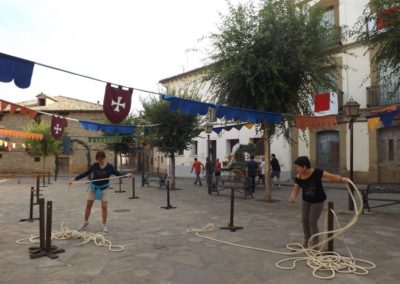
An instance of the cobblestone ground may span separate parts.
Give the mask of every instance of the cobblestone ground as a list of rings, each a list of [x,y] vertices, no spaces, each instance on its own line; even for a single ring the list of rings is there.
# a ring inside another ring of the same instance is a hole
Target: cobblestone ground
[[[218,229],[229,223],[229,190],[222,191],[219,196],[208,196],[206,187],[195,187],[190,179],[177,179],[178,190],[171,191],[171,204],[178,208],[166,210],[159,207],[166,205],[166,191],[155,186],[140,188],[140,176],[136,176],[136,194],[140,199],[130,199],[132,186],[131,181],[124,180],[121,189],[127,191],[122,193],[113,192],[119,190],[118,181],[114,179],[109,205],[108,239],[114,244],[124,245],[125,250],[121,252],[111,252],[105,247],[97,247],[93,243],[81,245],[79,240],[52,241],[54,245],[67,250],[56,259],[45,257],[30,259],[27,245],[17,245],[16,240],[27,237],[38,232],[38,222],[18,222],[29,215],[29,199],[31,186],[35,186],[35,180],[27,178],[0,181],[1,200],[0,209],[0,283],[183,283],[229,283],[320,283],[324,281],[314,277],[305,262],[298,262],[294,270],[283,270],[276,268],[276,263],[286,256],[235,247],[200,238],[185,231],[191,227],[199,228],[213,222],[217,229],[205,235],[235,243],[268,249],[285,251],[286,243],[302,241],[300,198],[295,205],[288,204],[287,200],[291,187],[287,186],[272,189],[273,202],[264,202],[261,184],[257,188],[254,199],[245,199],[239,195],[235,200],[235,225],[244,226],[243,230],[232,232]],[[400,283],[400,273],[398,267],[400,262],[399,229],[400,205],[373,209],[373,213],[361,215],[355,226],[344,234],[354,257],[374,262],[378,266],[367,275],[340,274],[335,277],[334,283]],[[46,201],[53,200],[53,231],[60,230],[61,223],[74,230],[81,224],[86,196],[86,186],[81,183],[68,187],[65,178],[44,188],[42,192]],[[343,226],[352,218],[352,212],[347,210],[347,193],[342,189],[336,189],[331,186],[327,190],[328,200],[334,202],[337,215]],[[101,230],[100,202],[95,202],[88,231],[95,232]],[[347,256],[343,242],[335,241],[335,250]],[[34,206],[34,217],[38,217],[38,206]],[[319,227],[323,228],[323,216]]]

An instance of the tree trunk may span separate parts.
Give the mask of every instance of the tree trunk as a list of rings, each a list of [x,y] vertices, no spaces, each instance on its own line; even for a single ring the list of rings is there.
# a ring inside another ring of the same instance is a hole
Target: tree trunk
[[[175,189],[176,182],[175,173],[175,157],[173,154],[171,157],[171,180],[170,189]]]
[[[264,193],[264,197],[266,201],[272,201],[271,190],[270,167],[270,137],[269,132],[270,134],[269,125],[266,123],[263,124],[264,154],[265,161],[264,168],[265,176]]]
[[[43,156],[43,174],[45,174],[45,157],[47,156]]]

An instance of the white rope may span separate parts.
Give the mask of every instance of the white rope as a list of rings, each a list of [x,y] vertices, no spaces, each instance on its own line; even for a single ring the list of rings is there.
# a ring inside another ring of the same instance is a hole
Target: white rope
[[[115,252],[119,252],[125,250],[124,246],[120,245],[113,245],[111,241],[105,238],[105,233],[92,233],[84,231],[72,230],[64,226],[64,222],[62,222],[60,231],[52,232],[51,237],[52,240],[57,240],[82,239],[81,243],[82,245],[93,241],[94,244],[99,247],[108,247],[109,251]],[[39,243],[40,234],[32,234],[30,237],[17,240],[16,243],[22,245],[26,244]],[[71,202],[69,197],[69,202],[66,203],[68,204]],[[70,184],[68,187],[68,193],[69,191]],[[66,214],[63,215],[66,216]]]
[[[108,247],[109,251],[115,252],[119,252],[125,250],[124,246],[120,245],[113,245],[111,241],[105,238],[104,234],[100,233],[93,233],[82,231],[72,230],[65,228],[61,224],[61,231],[52,232],[51,237],[52,240],[57,240],[82,239],[81,243],[82,245],[93,241],[94,244],[99,247]],[[26,244],[39,243],[39,234],[34,234],[29,237],[17,240],[16,243],[22,245]]]
[[[109,180],[113,179],[126,178],[130,176],[127,174],[125,175],[119,176],[106,178],[93,180],[85,181],[72,181],[71,184],[87,183],[91,183],[97,181]]]
[[[363,202],[361,194],[353,182],[349,181],[355,190],[361,206],[357,206],[354,196],[347,184],[347,189],[353,201],[355,212],[354,216],[346,226],[340,227],[338,219],[333,210],[334,216],[339,229],[329,231],[321,232],[311,236],[310,240],[321,235],[333,234],[328,238],[324,238],[323,241],[309,248],[305,248],[302,244],[296,243],[287,244],[286,247],[291,252],[278,251],[242,245],[221,240],[200,234],[200,233],[213,231],[216,227],[211,223],[199,229],[193,228],[186,229],[186,232],[193,233],[198,237],[237,247],[266,252],[283,255],[292,256],[281,260],[276,263],[276,267],[280,269],[290,270],[295,269],[297,261],[305,261],[308,267],[312,268],[312,275],[320,279],[331,279],[335,277],[337,273],[351,273],[359,275],[365,275],[369,273],[369,270],[376,268],[375,263],[362,259],[354,258],[348,246],[343,237],[343,233],[351,227],[357,222],[358,217],[361,213]],[[350,256],[342,256],[336,252],[325,252],[314,249],[317,247],[321,247],[338,235],[342,235],[345,245]],[[305,256],[294,256],[304,252]]]

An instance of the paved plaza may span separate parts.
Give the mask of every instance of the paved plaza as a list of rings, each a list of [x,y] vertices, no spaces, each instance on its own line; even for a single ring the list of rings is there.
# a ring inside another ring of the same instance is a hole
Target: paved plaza
[[[35,185],[35,179],[26,177],[19,180],[13,179],[0,181],[1,198],[0,211],[0,283],[141,283],[206,284],[221,283],[225,284],[286,283],[321,283],[328,280],[321,280],[314,277],[310,268],[304,262],[298,262],[294,270],[279,270],[275,264],[287,256],[236,247],[201,238],[185,231],[190,227],[200,228],[211,222],[216,226],[216,230],[204,234],[229,242],[261,248],[286,251],[285,245],[292,242],[302,242],[300,195],[295,205],[291,205],[287,201],[291,188],[289,184],[272,190],[273,202],[262,202],[263,193],[261,184],[257,188],[253,199],[245,199],[239,195],[235,199],[235,224],[245,228],[234,232],[218,229],[229,223],[229,191],[225,190],[218,196],[208,196],[206,187],[195,187],[191,179],[177,179],[177,190],[171,191],[171,204],[178,208],[166,210],[159,207],[166,206],[166,191],[155,186],[140,188],[140,176],[136,176],[136,194],[140,199],[128,199],[132,194],[131,180],[124,180],[121,188],[127,192],[119,193],[118,180],[114,180],[109,204],[108,239],[114,244],[126,247],[122,252],[111,252],[105,247],[98,247],[91,243],[81,245],[79,240],[52,241],[54,245],[66,250],[56,260],[45,257],[30,259],[28,251],[29,245],[19,245],[15,242],[38,232],[38,221],[22,223],[18,220],[29,217],[29,205],[30,187]],[[345,234],[345,238],[355,258],[363,259],[376,263],[376,269],[370,270],[368,275],[338,274],[331,283],[400,283],[400,267],[399,228],[400,205],[372,209],[372,213],[361,215],[357,223]],[[66,177],[42,189],[43,199],[53,201],[53,231],[59,230],[62,222],[71,229],[76,229],[82,222],[87,187],[83,184],[68,186]],[[347,210],[347,192],[330,184],[327,189],[328,201],[333,201],[340,222],[344,226],[351,218],[353,213]],[[88,231],[95,232],[102,230],[100,203],[95,201]],[[343,242],[335,241],[335,250],[347,256]],[[38,206],[34,206],[34,217],[38,217]],[[320,218],[320,229],[323,228],[324,217]]]

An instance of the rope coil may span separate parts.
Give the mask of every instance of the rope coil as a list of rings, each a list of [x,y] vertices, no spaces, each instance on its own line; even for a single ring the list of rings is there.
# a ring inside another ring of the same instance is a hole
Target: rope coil
[[[376,268],[376,265],[372,262],[354,257],[343,237],[342,241],[345,243],[349,256],[343,256],[336,252],[326,252],[315,249],[322,246],[339,235],[341,235],[356,223],[361,212],[363,203],[362,195],[352,181],[348,181],[356,191],[360,205],[359,207],[348,185],[347,189],[353,201],[355,212],[354,216],[346,226],[341,227],[335,212],[332,210],[337,225],[339,229],[317,233],[311,236],[310,240],[320,235],[326,236],[329,233],[333,234],[329,238],[325,238],[316,245],[306,248],[302,244],[296,243],[292,243],[285,245],[289,252],[271,250],[233,243],[204,235],[200,233],[213,231],[216,227],[211,223],[199,229],[193,228],[186,229],[186,232],[193,233],[198,237],[229,245],[242,248],[266,252],[283,255],[292,256],[276,262],[276,267],[280,269],[289,270],[295,269],[297,262],[305,261],[308,267],[312,269],[312,275],[317,278],[322,279],[333,279],[337,273],[352,273],[358,275],[365,275],[369,273],[369,270]],[[293,256],[304,253],[306,256]]]

